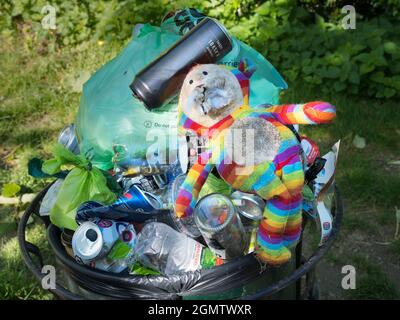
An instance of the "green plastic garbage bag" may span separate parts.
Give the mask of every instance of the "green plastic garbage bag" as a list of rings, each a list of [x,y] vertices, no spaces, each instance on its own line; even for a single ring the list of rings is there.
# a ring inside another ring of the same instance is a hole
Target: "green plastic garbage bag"
[[[78,227],[75,221],[76,210],[83,202],[91,200],[98,201],[105,204],[113,203],[116,199],[116,195],[107,188],[107,179],[99,169],[92,166],[90,162],[82,155],[76,155],[58,143],[54,149],[54,154],[55,158],[45,161],[42,166],[42,170],[46,173],[52,175],[61,171],[61,167],[67,165],[74,166],[68,174],[63,182],[54,205],[50,212],[50,219],[53,224],[59,227],[74,230]]]
[[[202,20],[204,16],[196,10],[186,9],[177,12],[165,21],[158,27],[146,24],[141,27],[138,33],[127,45],[120,54],[97,71],[84,85],[79,109],[76,121],[80,149],[83,154],[89,154],[93,165],[106,171],[113,167],[114,146],[125,146],[129,155],[133,158],[145,158],[150,146],[156,145],[157,151],[172,156],[169,162],[174,162],[177,148],[176,137],[177,109],[177,99],[157,110],[150,112],[133,96],[129,86],[139,71],[177,41],[190,27],[184,27]],[[286,83],[272,65],[258,52],[242,42],[233,37],[233,50],[218,63],[236,67],[242,58],[250,58],[258,68],[251,78],[250,105],[254,106],[267,103],[274,104],[278,103],[280,90],[287,88]]]

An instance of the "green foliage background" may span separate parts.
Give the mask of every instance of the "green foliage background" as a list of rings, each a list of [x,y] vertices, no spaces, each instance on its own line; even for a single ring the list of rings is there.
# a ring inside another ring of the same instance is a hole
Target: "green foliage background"
[[[130,1],[106,0],[89,1],[35,0],[5,0],[0,3],[0,26],[3,32],[13,32],[22,26],[27,27],[41,39],[53,38],[59,46],[78,45],[89,40],[120,41],[131,37],[133,24],[147,22],[158,25],[164,14],[171,10],[184,7],[195,7],[225,24],[232,33],[258,50],[273,63],[289,83],[300,80],[313,88],[325,91],[342,92],[365,95],[378,98],[400,97],[400,7],[400,0],[358,0],[351,3],[339,0],[318,1],[314,0],[281,0],[265,1],[249,0],[203,1],[199,0],[179,1],[162,0],[144,1],[140,0]],[[41,13],[42,7],[49,3],[57,9],[57,28],[52,34],[41,27],[41,21],[46,13]],[[340,9],[347,4],[354,4],[357,14],[356,30],[345,30],[342,26],[342,20],[345,15]]]

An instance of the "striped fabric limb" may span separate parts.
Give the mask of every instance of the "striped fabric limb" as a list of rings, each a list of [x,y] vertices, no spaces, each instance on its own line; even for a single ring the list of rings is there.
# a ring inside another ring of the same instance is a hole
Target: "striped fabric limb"
[[[289,209],[291,212],[288,217],[283,236],[283,242],[284,246],[288,247],[292,247],[297,243],[300,238],[301,234],[302,220],[302,191],[304,184],[304,175],[303,166],[299,155],[297,155],[282,168],[282,181],[287,187],[291,196],[291,200],[289,205]]]
[[[257,236],[257,252],[261,259],[266,262],[275,265],[281,264],[287,262],[291,257],[289,247],[297,243],[300,237],[301,232],[302,212],[302,198],[301,191],[304,180],[304,175],[299,157],[295,156],[282,167],[282,179],[275,175],[275,163],[271,163],[269,168],[254,186],[254,191],[259,195],[266,200],[266,206],[264,210],[264,218],[260,225]]]
[[[266,262],[275,265],[281,264],[287,262],[291,257],[289,247],[297,243],[300,237],[301,232],[302,210],[302,197],[300,196],[288,198],[277,196],[267,201],[264,211],[263,217],[264,217],[260,225],[257,236],[257,254]]]
[[[274,265],[285,263],[290,259],[291,255],[290,250],[285,247],[283,240],[283,234],[287,221],[287,215],[290,214],[290,211],[278,208],[285,206],[285,202],[278,198],[267,201],[264,211],[264,217],[260,224],[257,235],[256,250],[257,255],[265,262]]]
[[[263,215],[263,219],[258,230],[256,250],[257,255],[265,262],[275,265],[283,263],[289,260],[291,256],[290,251],[283,245],[283,236],[288,216],[290,212],[284,204],[289,201],[290,195],[286,187],[279,178],[275,174],[275,165],[271,161],[268,168],[255,184],[253,186],[255,192],[264,199],[267,200]]]
[[[277,120],[286,125],[297,124],[313,124],[326,123],[330,122],[335,118],[336,114],[336,110],[334,106],[326,102],[319,101],[315,101],[303,104],[289,104],[273,106],[266,109],[265,108],[265,112],[270,113],[274,116]]]
[[[187,175],[182,185],[179,190],[177,199],[176,200],[176,215],[179,217],[187,217],[192,215],[195,206],[197,202],[199,193],[208,177],[214,166],[213,161],[210,161],[211,153],[204,153],[199,156],[199,159],[196,164],[192,166]]]

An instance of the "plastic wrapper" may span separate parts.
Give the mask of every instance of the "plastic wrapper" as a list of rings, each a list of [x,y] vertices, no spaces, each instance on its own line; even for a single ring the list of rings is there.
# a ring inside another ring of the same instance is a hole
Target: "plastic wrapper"
[[[318,174],[314,182],[314,195],[316,196],[315,207],[317,214],[318,223],[321,233],[320,246],[324,243],[332,231],[333,225],[332,206],[334,199],[334,187],[335,175],[340,144],[340,140],[335,143],[329,152],[321,158],[326,160],[323,170]]]
[[[49,189],[43,199],[40,206],[39,213],[42,216],[47,216],[49,215],[51,210],[55,203],[57,198],[57,196],[64,181],[63,179],[57,179],[54,183]]]
[[[158,27],[146,24],[141,27],[136,37],[132,39],[120,54],[97,71],[84,85],[80,106],[76,121],[78,137],[81,153],[90,155],[93,165],[105,170],[112,169],[113,146],[122,145],[126,147],[131,158],[146,157],[146,152],[151,152],[152,148],[168,150],[167,155],[176,154],[177,99],[173,100],[168,104],[152,112],[148,111],[140,101],[133,97],[129,86],[135,76],[142,68],[155,59],[166,49],[173,45],[190,28],[183,28],[177,21],[176,16],[181,12],[167,19]],[[233,37],[233,49],[219,63],[236,68],[241,59],[246,57],[252,60],[257,66],[257,71],[253,74],[250,92],[250,105],[256,105],[263,103],[278,104],[280,90],[287,88],[286,84],[274,67],[259,53]],[[186,25],[196,18],[191,15],[185,21]]]
[[[174,180],[170,182],[166,193],[165,193],[163,198],[164,206],[169,209],[169,214],[158,217],[156,221],[164,223],[170,226],[179,232],[183,233],[193,238],[197,238],[201,236],[201,234],[196,225],[193,218],[194,217],[180,218],[177,217],[175,211],[175,205],[179,190],[186,177],[186,174],[179,174]]]
[[[211,252],[211,251],[198,242],[187,236],[174,230],[166,224],[155,222],[146,224],[138,236],[137,244],[135,249],[138,260],[143,265],[167,275],[197,270],[215,265],[217,258]]]
[[[314,194],[318,201],[322,201],[325,191],[329,189],[332,184],[334,183],[334,179],[340,144],[340,140],[334,144],[329,152],[322,157],[322,158],[326,160],[324,167],[318,174],[314,182]]]
[[[45,173],[50,174],[54,174],[61,171],[61,166],[69,165],[73,167],[66,177],[60,188],[55,202],[50,212],[50,219],[52,223],[61,228],[75,230],[78,226],[75,220],[76,210],[83,202],[91,200],[101,202],[107,204],[114,202],[116,198],[115,194],[107,187],[107,180],[101,171],[97,168],[92,166],[88,160],[83,155],[76,155],[58,143],[54,149],[54,154],[55,158],[44,162],[42,168]]]

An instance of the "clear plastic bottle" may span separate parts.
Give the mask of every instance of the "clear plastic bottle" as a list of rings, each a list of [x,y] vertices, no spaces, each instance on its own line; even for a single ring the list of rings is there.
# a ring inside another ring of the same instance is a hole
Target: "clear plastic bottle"
[[[148,267],[167,275],[196,270],[203,268],[208,268],[222,263],[222,260],[218,259],[210,250],[191,238],[184,234],[176,231],[167,225],[159,222],[152,222],[145,225],[139,234],[136,249],[136,254],[139,262]]]

